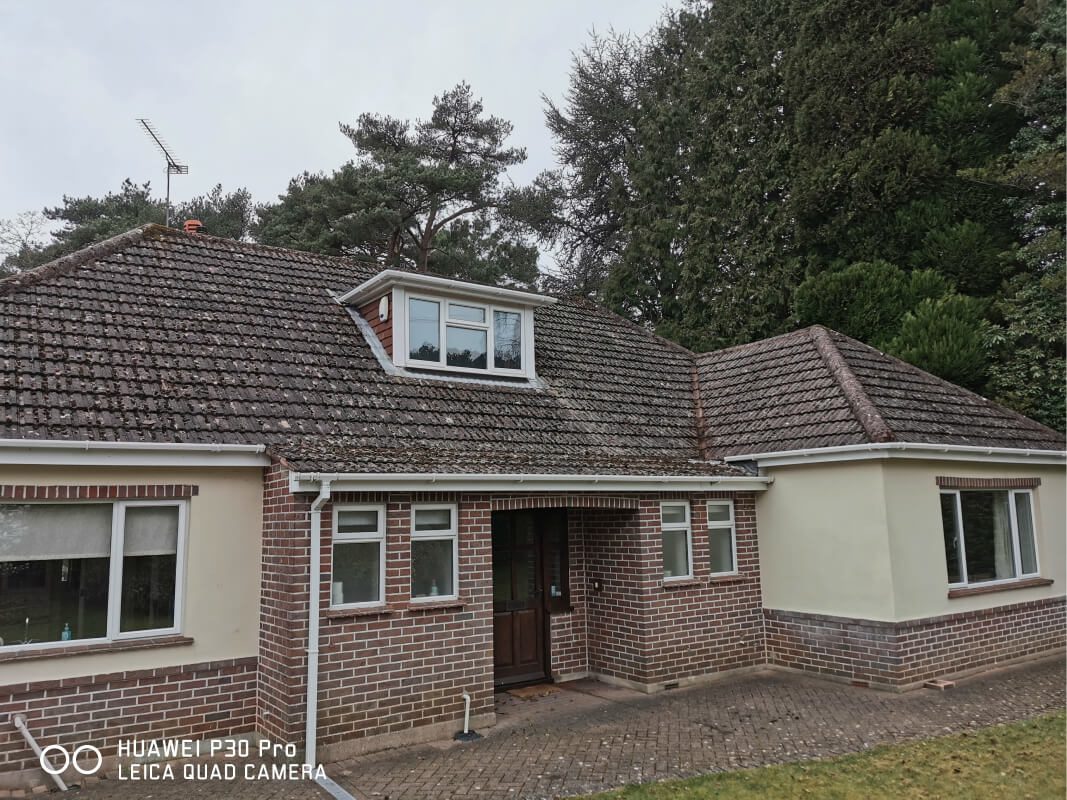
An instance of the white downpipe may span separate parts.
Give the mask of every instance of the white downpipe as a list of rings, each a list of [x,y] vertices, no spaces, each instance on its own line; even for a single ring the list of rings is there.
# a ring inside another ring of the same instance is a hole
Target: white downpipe
[[[27,727],[25,717],[20,714],[15,716],[13,721],[16,728],[33,751],[37,756],[43,767],[47,766],[46,772],[52,779],[59,790],[64,792],[69,789],[55,769],[48,757],[43,755],[42,750]]]
[[[470,718],[471,698],[470,694],[465,690],[462,694],[464,701],[464,715],[463,734],[468,735],[470,730],[469,725]]]
[[[316,764],[318,680],[319,674],[319,642],[321,563],[321,509],[331,496],[331,481],[323,480],[318,495],[312,503],[310,511],[310,555],[308,655],[306,708],[305,763],[313,769]]]

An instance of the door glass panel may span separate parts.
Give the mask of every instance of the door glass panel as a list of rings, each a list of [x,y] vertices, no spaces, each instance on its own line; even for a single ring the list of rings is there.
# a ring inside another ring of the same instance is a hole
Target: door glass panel
[[[494,601],[506,603],[512,599],[511,541],[510,529],[506,530],[497,530],[497,523],[494,523],[493,544],[492,556],[493,560],[493,583]]]

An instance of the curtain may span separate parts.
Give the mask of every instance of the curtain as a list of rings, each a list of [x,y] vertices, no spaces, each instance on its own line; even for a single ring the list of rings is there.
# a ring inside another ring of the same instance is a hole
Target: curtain
[[[995,575],[997,579],[1009,578],[1014,576],[1014,563],[1008,499],[1008,493],[995,493],[993,497],[993,536],[995,568]]]

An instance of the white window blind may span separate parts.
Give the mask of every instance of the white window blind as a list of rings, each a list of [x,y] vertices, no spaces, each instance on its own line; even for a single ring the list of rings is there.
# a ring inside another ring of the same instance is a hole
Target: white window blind
[[[179,510],[177,506],[131,506],[126,508],[124,547],[124,556],[172,555],[177,553],[179,521]]]
[[[111,552],[112,505],[108,504],[66,504],[62,505],[27,504],[23,505],[0,505],[0,562],[98,558],[108,558]]]

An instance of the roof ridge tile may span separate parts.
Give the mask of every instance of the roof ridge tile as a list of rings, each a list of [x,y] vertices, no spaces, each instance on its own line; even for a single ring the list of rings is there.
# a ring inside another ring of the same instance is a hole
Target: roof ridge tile
[[[838,349],[828,329],[820,325],[815,325],[808,328],[808,335],[834,380],[840,388],[854,416],[870,440],[877,443],[894,441],[896,437],[876,406],[867,394],[862,384],[844,357]]]

